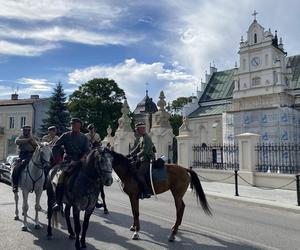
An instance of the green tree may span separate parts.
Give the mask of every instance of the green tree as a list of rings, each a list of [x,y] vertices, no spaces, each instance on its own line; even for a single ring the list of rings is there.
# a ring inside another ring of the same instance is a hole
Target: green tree
[[[66,96],[63,89],[61,82],[58,82],[58,83],[54,89],[52,94],[50,98],[50,102],[49,109],[47,112],[47,118],[43,120],[43,123],[41,127],[41,133],[46,134],[49,126],[56,126],[58,134],[61,134],[67,131],[69,126],[70,118],[70,117],[66,102]]]
[[[118,120],[121,115],[122,101],[125,97],[124,91],[118,87],[117,83],[113,80],[105,78],[96,78],[89,81],[80,86],[78,90],[76,90],[70,95],[68,107],[72,115],[78,117],[87,124],[88,123],[94,123],[95,126],[102,139],[106,136],[106,130],[109,124],[114,132],[118,126]]]
[[[172,101],[171,106],[171,108],[170,106],[172,112],[177,114],[181,112],[184,105],[187,104],[187,103],[192,101],[192,97],[180,97]]]
[[[181,113],[183,106],[192,100],[192,97],[180,97],[172,101],[171,106],[170,103],[167,107],[167,110],[171,113],[170,120],[170,124],[173,130],[173,134],[176,136],[179,135],[179,128],[182,124],[183,120]]]

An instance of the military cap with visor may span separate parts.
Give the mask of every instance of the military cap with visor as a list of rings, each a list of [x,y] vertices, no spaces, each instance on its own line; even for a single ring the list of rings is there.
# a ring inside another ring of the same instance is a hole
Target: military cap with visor
[[[78,123],[82,124],[82,121],[78,118],[72,118],[70,122],[70,124]]]

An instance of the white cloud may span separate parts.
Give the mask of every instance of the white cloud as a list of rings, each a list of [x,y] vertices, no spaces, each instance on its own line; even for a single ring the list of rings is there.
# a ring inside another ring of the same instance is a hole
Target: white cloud
[[[23,93],[30,93],[31,91],[35,91],[50,92],[53,88],[55,85],[55,83],[50,82],[46,79],[38,79],[26,78],[22,78],[16,81],[20,84],[23,85],[27,85],[23,88],[22,86],[19,90],[20,91]]]
[[[2,26],[0,30],[0,37],[8,38],[13,39],[29,39],[43,41],[56,42],[63,41],[79,43],[93,45],[125,45],[136,42],[142,39],[142,37],[134,36],[130,36],[125,34],[109,33],[105,33],[97,31],[88,31],[81,29],[75,29],[66,27],[54,26],[53,27],[23,30],[14,28],[14,29]]]
[[[99,1],[63,0],[43,0],[39,1],[33,0],[0,0],[0,17],[11,19],[23,20],[32,21],[37,20],[48,21],[52,21],[59,18],[70,17],[74,17],[78,19],[87,20],[96,19],[96,20],[113,18],[117,16],[122,10],[121,8],[108,3],[109,1]]]
[[[239,42],[241,36],[246,36],[246,32],[253,19],[251,13],[256,9],[259,13],[257,18],[258,22],[267,29],[270,27],[274,30],[279,29],[281,35],[295,38],[288,40],[284,38],[287,50],[290,54],[299,54],[298,38],[300,35],[300,30],[295,26],[299,19],[298,11],[300,7],[300,3],[293,0],[282,2],[268,0],[264,1],[252,0],[246,0],[237,2],[233,0],[205,0],[185,1],[181,0],[175,1],[170,0],[165,2],[164,8],[169,8],[168,15],[168,22],[162,22],[161,27],[167,34],[165,41],[158,41],[157,45],[164,48],[174,60],[179,61],[181,65],[188,69],[199,78],[203,77],[205,71],[208,67],[210,62],[214,61],[220,70],[233,68],[235,63],[238,59]],[[290,15],[283,15],[285,18],[277,18],[282,15],[282,9]],[[297,46],[298,51],[294,50]]]
[[[11,93],[12,95],[12,88],[7,86],[8,85],[3,86],[5,85],[1,85],[3,84],[1,80],[0,91],[0,97],[3,98],[9,96]],[[4,79],[3,82],[5,82]]]
[[[0,39],[5,46],[0,50],[0,54],[11,55],[38,56],[45,51],[56,48],[61,44],[55,45],[48,43],[71,42],[92,45],[125,45],[136,42],[144,38],[120,27],[117,23],[127,12],[127,8],[126,3],[117,5],[109,1],[101,1],[91,0],[87,1],[73,0],[44,0],[40,1],[30,0],[23,0],[13,1],[0,0],[0,17],[3,21],[0,27]]]
[[[49,43],[41,45],[25,45],[17,43],[9,42],[4,40],[0,40],[0,54],[5,55],[24,56],[36,56],[40,55],[45,52],[52,49],[60,47],[56,44],[53,44]]]
[[[160,62],[156,62],[151,64],[137,62],[135,59],[126,59],[124,62],[114,66],[97,65],[82,69],[77,69],[70,73],[69,74],[69,83],[79,85],[88,81],[94,78],[102,78],[100,77],[114,79],[125,92],[132,110],[135,104],[141,100],[145,93],[145,83],[150,82],[150,93],[153,89],[152,93],[155,100],[157,100],[160,90],[165,90],[167,99],[168,102],[180,96],[187,96],[192,94],[192,92],[196,90],[195,84],[198,80],[193,76],[183,71],[180,71],[176,68],[166,69],[164,63]]]

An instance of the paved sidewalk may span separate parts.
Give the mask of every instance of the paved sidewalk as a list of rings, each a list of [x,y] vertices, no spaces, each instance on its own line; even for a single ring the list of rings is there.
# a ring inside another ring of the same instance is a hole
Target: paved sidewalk
[[[279,208],[289,210],[300,214],[300,206],[297,206],[297,195],[296,191],[277,189],[258,188],[256,187],[239,185],[238,188],[239,196],[235,196],[235,185],[226,183],[216,182],[209,182],[201,181],[204,191],[208,196],[219,197],[244,202],[253,203],[268,207]]]

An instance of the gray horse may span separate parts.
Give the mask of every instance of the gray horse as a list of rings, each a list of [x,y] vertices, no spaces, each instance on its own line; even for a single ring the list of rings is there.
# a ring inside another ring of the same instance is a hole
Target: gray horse
[[[40,209],[40,200],[43,190],[44,181],[45,181],[44,169],[50,166],[50,159],[52,154],[51,147],[45,142],[37,144],[39,145],[34,152],[32,158],[29,163],[21,174],[18,186],[19,186],[22,192],[23,198],[23,203],[22,210],[24,218],[23,222],[22,231],[28,231],[27,217],[28,207],[29,209],[28,202],[28,198],[29,192],[34,192],[36,197],[35,212],[35,229],[40,229],[41,227],[39,220],[38,213]],[[18,205],[19,197],[18,192],[14,192],[15,204],[15,220],[19,220],[19,212]]]
[[[71,177],[65,183],[63,203],[66,204],[65,211],[65,216],[68,228],[69,235],[69,239],[76,239],[75,245],[76,249],[86,248],[85,238],[89,223],[89,219],[95,208],[100,190],[100,186],[103,185],[110,186],[112,183],[112,156],[106,149],[102,150],[99,148],[95,148],[90,152],[84,165],[78,164]],[[48,224],[47,235],[48,239],[52,239],[52,222],[56,225],[58,221],[56,221],[58,217],[57,212],[52,210],[55,199],[55,175],[50,171],[49,175],[50,181],[50,185],[47,185],[48,205]],[[85,211],[81,239],[79,240],[81,228],[80,221],[80,211]],[[70,212],[71,206],[73,209],[73,215],[75,230],[75,234],[71,225],[70,216]]]

